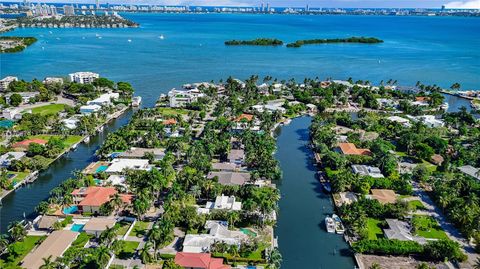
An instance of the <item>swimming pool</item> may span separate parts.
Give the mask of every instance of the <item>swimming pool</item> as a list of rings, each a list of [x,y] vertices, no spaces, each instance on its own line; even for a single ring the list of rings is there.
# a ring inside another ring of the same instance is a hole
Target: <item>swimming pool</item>
[[[108,167],[109,166],[103,165],[102,165],[98,167],[95,172],[96,173],[104,172]]]
[[[95,184],[98,186],[102,184],[102,180],[98,179],[94,179]]]
[[[73,224],[70,230],[73,231],[79,232],[83,231],[83,227],[86,225],[82,224]]]
[[[66,214],[72,214],[78,211],[78,208],[75,204],[74,206],[71,206],[63,209],[63,213]]]
[[[254,237],[258,236],[256,235],[258,234],[249,229],[245,228],[241,228],[240,231],[246,235]]]

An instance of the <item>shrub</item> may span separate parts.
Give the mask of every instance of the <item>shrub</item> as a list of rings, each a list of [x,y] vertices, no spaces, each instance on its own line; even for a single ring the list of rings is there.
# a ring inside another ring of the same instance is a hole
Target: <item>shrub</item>
[[[352,246],[355,252],[362,253],[384,255],[399,255],[404,256],[414,254],[421,254],[423,251],[423,246],[418,243],[414,241],[406,241],[383,239],[379,239],[377,240],[362,240],[355,242]]]

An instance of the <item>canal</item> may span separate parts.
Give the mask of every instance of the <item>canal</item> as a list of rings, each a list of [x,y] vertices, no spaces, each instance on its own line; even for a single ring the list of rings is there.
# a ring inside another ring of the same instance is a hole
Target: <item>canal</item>
[[[103,142],[106,135],[124,125],[128,122],[132,114],[132,110],[129,110],[118,118],[105,125],[103,131],[94,136],[92,136],[88,144],[82,143],[78,145],[77,149],[66,154],[57,160],[46,170],[40,173],[36,181],[20,188],[2,199],[2,204],[0,207],[0,233],[5,233],[10,222],[23,219],[25,214],[27,219],[33,219],[36,215],[34,210],[38,203],[47,198],[48,198],[50,190],[54,188],[67,178],[71,177],[73,171],[84,169],[89,163],[95,160],[94,153]]]
[[[309,128],[311,121],[311,117],[302,117],[293,120],[290,124],[281,128],[277,138],[277,148],[276,157],[279,161],[283,174],[282,180],[278,184],[282,197],[279,203],[280,207],[277,226],[275,232],[278,237],[279,249],[283,256],[282,268],[291,269],[300,268],[323,269],[333,268],[340,269],[349,269],[354,268],[354,261],[348,245],[341,235],[326,233],[324,222],[325,215],[334,213],[333,203],[330,196],[324,193],[315,175],[316,169],[312,161],[312,152],[308,146],[309,140]]]

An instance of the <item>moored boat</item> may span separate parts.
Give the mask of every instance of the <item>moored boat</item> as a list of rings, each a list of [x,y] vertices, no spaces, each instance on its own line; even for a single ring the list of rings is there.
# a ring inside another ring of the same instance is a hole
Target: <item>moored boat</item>
[[[332,217],[333,221],[334,219],[335,227],[335,232],[338,234],[344,234],[345,230],[340,218],[335,214],[333,214]]]
[[[321,183],[324,190],[329,193],[331,192],[331,184],[328,182],[324,182],[322,183]]]
[[[136,107],[140,106],[142,100],[141,96],[135,96],[137,97],[133,97],[132,100],[132,106]]]
[[[333,219],[331,217],[327,216],[325,219],[325,223],[327,232],[330,233],[335,233],[335,223]]]

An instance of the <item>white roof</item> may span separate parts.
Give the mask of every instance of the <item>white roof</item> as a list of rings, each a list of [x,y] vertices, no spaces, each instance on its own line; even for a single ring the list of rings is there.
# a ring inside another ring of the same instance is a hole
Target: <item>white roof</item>
[[[107,94],[103,94],[97,98],[93,100],[89,101],[87,101],[87,104],[109,103],[113,97],[113,99],[115,99],[119,98],[119,93],[105,93]]]
[[[140,159],[114,159],[113,161],[112,159],[110,166],[104,171],[107,173],[117,173],[121,172],[125,169],[142,170],[148,170],[150,169],[149,162],[148,160]]]
[[[93,104],[95,105],[85,105],[80,107],[81,111],[83,109],[94,110],[98,110],[102,107],[98,105]]]

